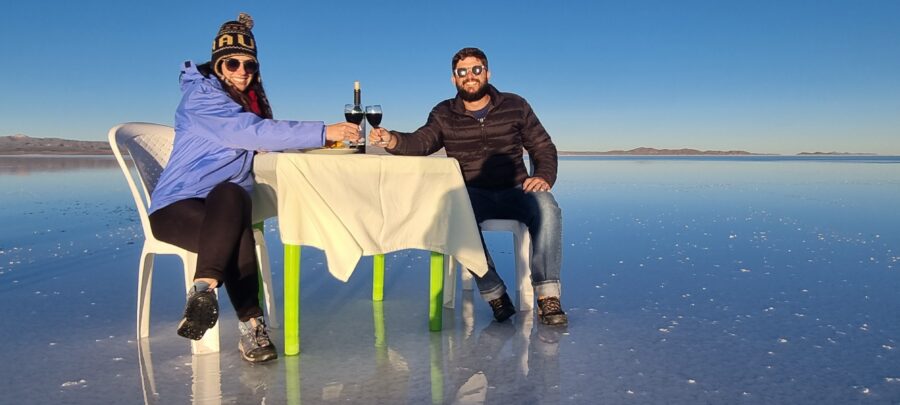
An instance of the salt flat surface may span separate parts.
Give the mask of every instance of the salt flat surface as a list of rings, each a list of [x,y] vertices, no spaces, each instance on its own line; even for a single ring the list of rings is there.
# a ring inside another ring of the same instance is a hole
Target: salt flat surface
[[[180,265],[176,258],[159,258],[154,277],[150,340],[134,341],[136,270],[143,235],[121,173],[109,158],[0,158],[0,352],[0,403],[464,403],[895,403],[900,401],[900,273],[900,159],[693,159],[583,158],[562,160],[555,192],[564,214],[563,303],[571,317],[568,328],[547,328],[523,311],[504,325],[492,322],[489,307],[475,294],[459,292],[457,309],[444,311],[444,332],[427,332],[427,251],[403,251],[388,255],[384,303],[371,302],[371,259],[364,258],[348,284],[329,277],[321,251],[303,248],[301,288],[301,355],[262,365],[247,365],[237,353],[237,322],[226,298],[222,298],[221,354],[191,357],[187,341],[174,334],[184,302]],[[488,233],[486,238],[504,279],[512,280],[512,251],[510,235]],[[282,260],[276,220],[265,224],[279,304]],[[282,330],[272,331],[277,345],[282,348]]]

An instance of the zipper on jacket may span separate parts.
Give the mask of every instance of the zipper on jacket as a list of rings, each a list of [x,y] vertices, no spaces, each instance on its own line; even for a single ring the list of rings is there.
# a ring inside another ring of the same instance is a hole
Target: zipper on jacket
[[[487,138],[486,140],[486,135],[484,123],[484,120],[481,120],[480,124],[481,130],[482,139],[483,153],[485,153],[488,149],[486,144]]]

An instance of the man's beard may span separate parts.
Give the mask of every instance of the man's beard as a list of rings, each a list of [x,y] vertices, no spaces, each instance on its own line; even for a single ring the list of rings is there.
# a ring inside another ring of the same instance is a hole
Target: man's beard
[[[487,94],[488,88],[488,84],[486,79],[475,92],[470,92],[466,90],[463,86],[457,85],[458,95],[461,98],[465,101],[472,102],[477,101],[483,98]]]

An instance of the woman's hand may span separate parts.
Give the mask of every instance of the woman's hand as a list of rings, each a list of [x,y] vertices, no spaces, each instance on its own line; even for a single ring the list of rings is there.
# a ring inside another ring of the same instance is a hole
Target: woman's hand
[[[340,142],[346,141],[353,142],[359,142],[361,139],[359,132],[360,132],[359,126],[355,124],[347,122],[342,122],[326,126],[325,138],[329,141]]]

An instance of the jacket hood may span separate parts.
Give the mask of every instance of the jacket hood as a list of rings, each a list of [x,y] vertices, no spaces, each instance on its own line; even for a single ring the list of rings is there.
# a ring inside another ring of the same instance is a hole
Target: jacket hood
[[[221,84],[218,79],[211,75],[211,71],[208,66],[202,65],[197,65],[191,61],[186,61],[182,64],[180,76],[180,83],[182,92],[184,92],[193,85],[200,83],[205,83],[221,90],[222,88]]]

